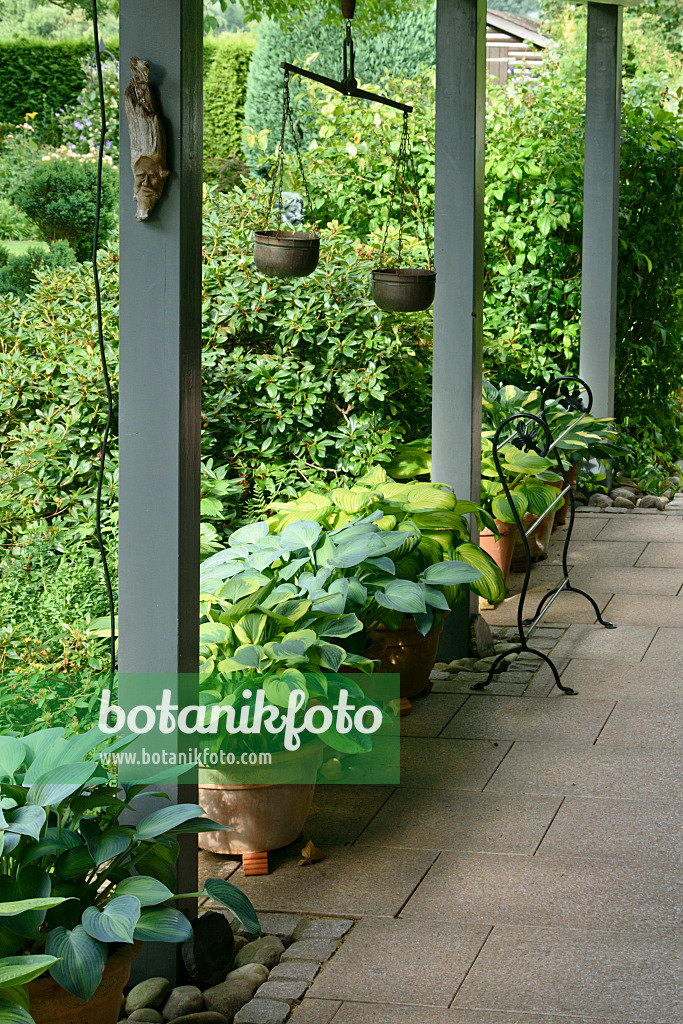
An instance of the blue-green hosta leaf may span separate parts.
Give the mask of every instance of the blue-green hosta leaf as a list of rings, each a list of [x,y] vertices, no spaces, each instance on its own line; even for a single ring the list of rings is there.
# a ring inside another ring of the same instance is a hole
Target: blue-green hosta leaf
[[[107,957],[107,946],[87,933],[83,925],[79,924],[72,931],[60,926],[50,931],[47,938],[46,953],[59,959],[48,971],[54,980],[70,993],[86,1002],[90,999],[97,989],[102,979],[102,973]]]
[[[363,624],[354,613],[349,613],[332,620],[323,620],[319,632],[320,637],[330,637],[345,638],[363,629]]]
[[[0,1021],[3,1024],[35,1024],[34,1019],[26,1009],[21,1005],[8,999],[3,997],[1,989],[0,991]]]
[[[424,598],[427,606],[440,610],[449,611],[450,607],[449,603],[443,592],[435,587],[430,588],[425,588]]]
[[[234,661],[247,668],[259,669],[266,656],[265,648],[260,645],[243,645],[236,650],[233,656]]]
[[[21,741],[27,751],[27,764],[31,764],[37,757],[42,755],[54,744],[63,738],[65,730],[62,726],[48,729],[40,730],[22,737]]]
[[[174,898],[172,891],[161,882],[151,876],[137,875],[125,879],[117,884],[115,891],[116,896],[126,895],[136,897],[142,907],[154,906]]]
[[[268,609],[274,608],[280,603],[299,595],[299,589],[295,584],[289,583],[284,583],[277,586],[273,589],[269,595],[259,602],[261,607]]]
[[[340,647],[336,645],[327,644],[319,646],[318,653],[320,664],[323,668],[334,672],[338,672],[344,660],[346,652]]]
[[[50,897],[40,898],[40,897],[0,903],[0,918],[16,916],[26,911],[37,910],[47,910],[59,905],[72,897]]]
[[[144,908],[141,914],[134,933],[135,940],[165,942],[171,943],[182,942],[192,937],[192,928],[188,920],[181,912],[174,908],[150,908]]]
[[[141,909],[140,901],[134,896],[128,895],[117,896],[107,903],[102,911],[92,906],[85,909],[82,916],[82,924],[87,933],[93,938],[104,943],[113,942],[132,943],[136,925],[140,917]]]
[[[424,613],[426,609],[423,593],[419,585],[413,582],[405,580],[394,580],[386,585],[383,592],[378,590],[375,594],[375,598],[381,606],[408,614]]]
[[[135,835],[138,840],[152,839],[167,833],[174,833],[180,825],[192,819],[201,816],[204,812],[202,806],[187,803],[169,806],[157,809],[144,817],[136,826]]]
[[[3,736],[0,739],[0,779],[12,780],[15,773],[24,761],[27,755],[26,747],[20,740],[13,737]]]
[[[212,899],[226,907],[241,923],[251,935],[260,936],[261,930],[256,913],[250,901],[239,888],[222,879],[210,878],[204,882],[204,892],[209,895]]]
[[[302,691],[308,700],[308,692],[304,675],[295,668],[287,668],[280,674],[269,676],[265,681],[263,687],[266,698],[278,707],[287,708],[291,694],[297,691]]]
[[[20,872],[16,879],[7,874],[0,875],[0,903],[17,902],[36,899],[40,901],[40,906],[14,915],[3,918],[3,926],[13,933],[28,938],[36,938],[46,915],[45,900],[50,897],[52,885],[50,876],[41,868],[32,864]]]
[[[44,807],[57,805],[78,790],[87,783],[97,770],[99,762],[93,761],[61,765],[43,775],[35,781],[28,791],[27,803]]]
[[[310,609],[312,602],[309,600],[295,599],[290,599],[282,602],[273,607],[273,611],[276,615],[292,623],[296,622],[303,618]]]
[[[48,955],[25,955],[5,958],[0,959],[0,989],[10,986],[25,985],[39,976],[55,963],[55,957]],[[0,1014],[0,1021],[4,1020]]]
[[[371,565],[379,569],[384,573],[395,575],[395,568],[394,561],[388,557],[382,555],[381,557],[373,558],[367,560],[367,564]],[[397,553],[393,552],[395,558]]]
[[[444,585],[451,586],[463,583],[471,583],[481,578],[482,574],[480,570],[463,561],[447,560],[427,567],[420,576],[424,582],[430,585]]]
[[[504,495],[499,495],[492,500],[492,511],[494,518],[502,522],[509,523],[515,523],[515,518],[508,500]],[[512,499],[520,520],[528,509],[528,502],[526,497],[521,490],[517,489],[511,492]]]
[[[349,579],[349,585],[347,593],[347,600],[359,605],[364,606],[367,599],[367,588],[362,584],[358,578],[354,577]]]
[[[26,835],[37,841],[40,839],[40,832],[46,820],[46,811],[40,806],[27,804],[6,813],[8,831],[21,835]]]
[[[322,528],[319,522],[313,520],[303,519],[297,522],[290,523],[280,532],[280,542],[284,550],[292,551],[304,548],[311,550],[322,534]]]
[[[425,636],[429,633],[433,626],[434,622],[434,615],[432,609],[428,608],[424,614],[415,614],[414,617],[415,624],[420,633]]]
[[[279,578],[288,580],[295,576],[300,569],[309,562],[309,557],[301,557],[303,558],[294,559],[279,568],[278,573]]]
[[[477,545],[469,541],[458,545],[454,552],[455,559],[465,562],[481,572],[481,578],[469,584],[470,589],[492,603],[497,605],[505,596],[505,583],[500,569],[490,556]]]
[[[289,639],[284,641],[276,641],[265,644],[264,648],[269,657],[274,660],[279,659],[287,659],[294,658],[306,660],[306,651],[309,644],[305,644],[302,640],[294,639]]]
[[[132,828],[128,829],[118,826],[109,827],[103,832],[93,820],[83,819],[80,826],[82,834],[86,840],[89,852],[95,864],[99,865],[114,858],[128,849],[133,838]]]
[[[268,577],[254,571],[252,576],[241,575],[237,578],[230,579],[220,587],[216,594],[219,599],[233,604],[255,593],[269,582]]]
[[[228,544],[232,548],[242,545],[249,545],[256,544],[262,539],[268,536],[269,532],[269,525],[267,521],[263,520],[258,522],[249,524],[233,532],[228,539]]]

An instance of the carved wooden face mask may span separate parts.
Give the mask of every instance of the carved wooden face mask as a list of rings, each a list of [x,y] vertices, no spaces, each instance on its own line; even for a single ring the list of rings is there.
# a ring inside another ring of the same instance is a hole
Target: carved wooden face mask
[[[130,61],[132,78],[124,94],[124,102],[129,130],[131,149],[131,165],[134,177],[134,198],[137,203],[136,220],[141,221],[146,220],[163,191],[165,180],[170,173],[166,166],[166,147],[165,132],[158,105],[152,92],[149,80],[149,64],[133,56]]]

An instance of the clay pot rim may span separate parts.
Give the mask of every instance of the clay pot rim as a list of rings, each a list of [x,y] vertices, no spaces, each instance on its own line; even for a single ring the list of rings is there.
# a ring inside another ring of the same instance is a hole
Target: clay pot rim
[[[261,245],[279,248],[300,249],[313,249],[318,245],[321,236],[315,233],[307,232],[272,230],[254,231],[254,242]]]
[[[312,784],[307,782],[295,783],[281,783],[277,782],[261,783],[206,782],[202,781],[202,774],[219,775],[228,775],[230,771],[244,767],[250,767],[255,770],[272,768],[283,763],[289,763],[294,760],[304,760],[322,753],[325,745],[321,739],[315,739],[304,743],[296,751],[281,750],[273,752],[271,764],[246,766],[238,765],[218,765],[205,767],[199,766],[199,785],[204,788],[211,789],[226,789],[243,790],[277,788],[293,785],[300,786],[306,786]]]

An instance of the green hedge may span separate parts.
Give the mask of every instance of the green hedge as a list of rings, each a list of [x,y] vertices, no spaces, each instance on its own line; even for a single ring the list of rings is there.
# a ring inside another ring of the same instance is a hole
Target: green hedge
[[[223,158],[240,153],[242,145],[242,128],[244,121],[247,77],[254,46],[249,38],[238,35],[204,40],[204,159]]]
[[[38,40],[1,40],[0,45],[0,120],[14,124],[22,122],[27,112],[38,111],[41,121],[51,121],[53,112],[69,104],[75,104],[84,84],[84,77],[81,62],[93,52],[93,44],[88,40],[57,42]],[[108,42],[107,48],[118,57],[118,44]]]

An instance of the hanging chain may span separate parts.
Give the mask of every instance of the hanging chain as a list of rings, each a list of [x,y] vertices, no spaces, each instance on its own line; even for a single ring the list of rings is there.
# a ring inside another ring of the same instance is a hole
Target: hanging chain
[[[414,184],[414,198],[428,256],[429,269],[433,269],[433,255],[429,240],[423,207],[420,196],[420,184],[415,165],[410,137],[408,112],[404,112],[401,136],[396,162],[396,170],[389,201],[387,220],[378,263],[383,266],[388,238],[390,222],[394,206],[394,201],[398,192],[398,219],[399,223],[397,264],[400,265],[403,243],[403,231],[406,197],[409,190],[406,173],[411,173]]]
[[[289,85],[289,71],[285,69],[283,81],[282,118],[280,141],[277,153],[267,217],[267,224],[269,224],[275,202],[276,192],[278,200],[278,214],[280,218],[283,207],[282,198],[284,183],[284,164],[286,127],[289,124],[302,181],[308,205],[309,218],[317,231],[317,222],[314,216],[312,203],[305,174],[297,137],[296,128],[292,113]],[[278,227],[282,226],[279,221]]]

